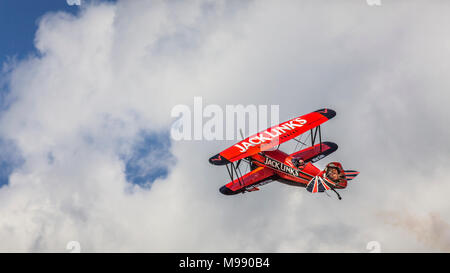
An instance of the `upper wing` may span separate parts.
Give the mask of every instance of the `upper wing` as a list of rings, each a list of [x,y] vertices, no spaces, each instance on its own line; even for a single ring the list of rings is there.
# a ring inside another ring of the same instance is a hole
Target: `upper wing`
[[[268,150],[278,145],[296,137],[318,126],[332,118],[336,115],[336,111],[329,109],[321,109],[314,112],[295,118],[272,127],[264,131],[251,136],[241,141],[209,159],[209,163],[216,165],[224,165],[238,160],[247,157],[254,155],[262,151]]]
[[[269,179],[270,177],[274,175],[274,171],[268,168],[263,167],[259,167],[254,170],[246,174],[241,177],[234,180],[225,185],[220,188],[220,192],[226,195],[230,195],[242,192],[246,190],[250,191],[255,190],[259,190],[256,188],[257,184]]]

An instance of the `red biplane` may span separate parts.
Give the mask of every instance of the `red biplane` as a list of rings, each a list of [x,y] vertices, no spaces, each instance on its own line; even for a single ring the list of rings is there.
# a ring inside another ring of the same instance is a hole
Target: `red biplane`
[[[232,181],[220,188],[220,192],[226,195],[256,191],[260,189],[258,187],[273,181],[278,181],[290,185],[304,187],[311,193],[323,192],[327,190],[333,190],[341,200],[341,196],[336,190],[346,188],[348,181],[356,177],[360,173],[353,170],[344,170],[340,162],[330,162],[323,171],[311,164],[316,162],[337,150],[338,145],[331,142],[322,142],[321,129],[320,125],[334,117],[336,112],[330,109],[321,109],[287,121],[249,137],[210,158],[209,162],[214,165],[225,165]],[[307,147],[291,154],[290,155],[278,149],[281,144],[292,139]],[[309,131],[310,146],[296,138]],[[250,172],[243,175],[240,168],[242,160],[250,165]]]

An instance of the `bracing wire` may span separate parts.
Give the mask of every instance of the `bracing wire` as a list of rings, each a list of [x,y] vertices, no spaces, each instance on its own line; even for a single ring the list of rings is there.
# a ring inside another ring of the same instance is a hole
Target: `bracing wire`
[[[297,143],[292,153],[296,152],[297,151],[303,149],[303,147],[307,144],[305,144],[311,137],[310,133],[309,135],[308,133],[306,137],[302,142],[302,139],[303,135],[300,135],[300,139],[296,139],[295,137],[295,139]],[[299,144],[301,145],[299,149],[297,150],[297,148]]]

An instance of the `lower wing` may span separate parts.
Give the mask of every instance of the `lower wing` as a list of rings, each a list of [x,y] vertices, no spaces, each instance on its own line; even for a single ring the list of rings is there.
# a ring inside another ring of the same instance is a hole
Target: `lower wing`
[[[294,158],[295,157],[301,158],[306,162],[310,162],[314,163],[320,160],[334,152],[338,149],[338,145],[332,142],[323,142],[294,153],[289,155]]]
[[[274,171],[268,168],[263,167],[259,167],[241,177],[236,179],[221,187],[220,190],[221,193],[227,195],[231,195],[247,191],[255,191],[260,189],[256,186],[264,185],[266,181],[270,180],[271,177],[275,175]]]

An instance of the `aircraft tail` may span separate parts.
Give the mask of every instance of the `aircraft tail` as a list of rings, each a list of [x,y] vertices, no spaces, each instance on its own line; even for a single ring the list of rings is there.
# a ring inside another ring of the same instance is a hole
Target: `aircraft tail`
[[[352,170],[344,170],[345,178],[348,182],[349,181],[355,178],[359,173],[358,171]]]

